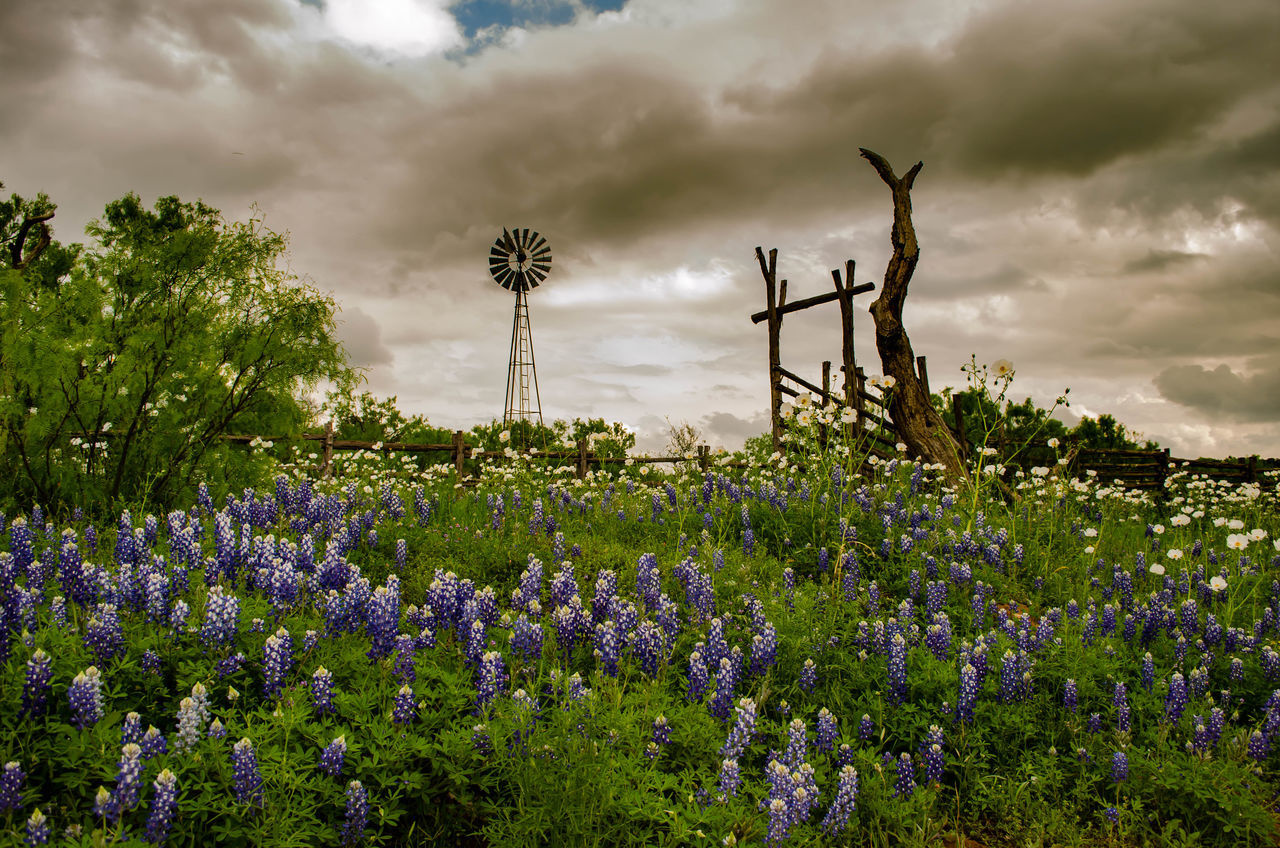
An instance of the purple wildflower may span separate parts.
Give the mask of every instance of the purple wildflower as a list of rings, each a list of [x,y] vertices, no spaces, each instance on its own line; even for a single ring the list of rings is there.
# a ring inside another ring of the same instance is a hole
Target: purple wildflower
[[[1124,752],[1115,751],[1112,758],[1111,776],[1112,782],[1119,784],[1124,782],[1128,779],[1129,773],[1129,765],[1127,756]]]
[[[656,758],[663,747],[671,743],[670,726],[665,716],[659,715],[654,721],[650,740],[646,748],[645,755],[650,759]]]
[[[37,807],[29,817],[26,824],[26,844],[30,846],[44,845],[48,843],[50,836],[50,827],[47,819],[41,810]]]
[[[820,709],[817,720],[815,747],[819,750],[827,752],[833,752],[838,734],[836,719],[826,707]]]
[[[1166,717],[1173,723],[1177,723],[1188,703],[1188,697],[1185,680],[1182,674],[1174,672],[1170,680],[1169,688],[1165,700]]]
[[[264,680],[263,689],[265,698],[274,698],[280,694],[293,664],[292,638],[286,629],[281,627],[272,635],[268,636],[265,643],[263,665]]]
[[[149,759],[160,754],[167,752],[167,742],[165,738],[153,724],[143,735],[139,743],[142,750],[143,759]]]
[[[736,797],[741,783],[741,774],[738,761],[732,758],[727,758],[722,761],[719,782],[719,790],[722,795],[728,797]]]
[[[391,719],[396,725],[406,725],[414,721],[418,714],[418,705],[415,700],[413,690],[408,685],[404,685],[398,691],[395,698]]]
[[[889,641],[887,653],[888,685],[888,699],[891,703],[900,704],[906,700],[907,692],[907,668],[906,664],[907,648],[905,639],[901,633],[895,633]]]
[[[160,772],[153,784],[155,791],[151,804],[144,837],[146,841],[155,844],[161,844],[166,840],[177,802],[177,780],[174,772],[167,768]]]
[[[1065,709],[1074,714],[1078,709],[1078,694],[1076,681],[1073,679],[1067,679],[1064,684],[1063,703]]]
[[[344,735],[338,735],[322,751],[319,763],[319,769],[329,775],[337,777],[341,775],[347,748]]]
[[[332,701],[332,690],[333,678],[331,673],[325,667],[321,666],[316,669],[311,678],[310,688],[312,696],[313,711],[319,716],[334,712]]]
[[[844,765],[840,771],[836,792],[830,808],[822,823],[822,831],[834,836],[844,831],[850,817],[855,810],[858,791],[858,773],[851,765]]]
[[[262,780],[256,755],[251,742],[248,738],[243,738],[233,746],[231,757],[233,769],[235,798],[238,803],[261,807],[263,802],[263,793]]]
[[[798,682],[799,687],[806,692],[810,692],[816,687],[817,683],[816,665],[812,659],[808,657],[805,661],[800,674]]]
[[[736,718],[734,726],[720,751],[720,757],[727,759],[736,759],[741,756],[749,745],[756,729],[757,709],[755,702],[750,698],[743,697],[739,702],[736,708]]]
[[[482,654],[477,671],[477,691],[475,713],[481,714],[507,683],[507,674],[502,655],[496,651],[489,651]]]
[[[96,666],[91,666],[76,676],[68,689],[68,700],[74,716],[73,721],[79,729],[83,729],[101,719],[104,713],[101,690],[102,682],[100,674]]]
[[[5,764],[3,771],[0,775],[0,812],[7,813],[21,808],[23,802],[21,794],[26,775],[18,761],[11,761]]]
[[[359,780],[352,780],[348,785],[346,793],[346,801],[345,822],[342,835],[342,845],[353,845],[361,839],[367,823],[368,809],[368,793]]]
[[[913,773],[914,768],[910,754],[904,751],[897,762],[894,798],[910,798],[916,787]]]
[[[39,714],[45,709],[52,679],[52,659],[42,649],[36,649],[27,663],[22,695],[22,705],[19,712],[20,717]]]
[[[977,671],[972,664],[966,661],[960,671],[958,696],[956,710],[956,719],[961,722],[972,722],[978,691]]]

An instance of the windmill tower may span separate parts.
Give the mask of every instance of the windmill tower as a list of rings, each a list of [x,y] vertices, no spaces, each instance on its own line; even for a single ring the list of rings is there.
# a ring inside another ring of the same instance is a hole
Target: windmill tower
[[[510,231],[504,228],[502,235],[496,239],[489,256],[490,272],[496,282],[504,288],[515,293],[515,305],[503,421],[504,427],[517,420],[531,420],[536,417],[539,424],[543,424],[535,367],[526,293],[547,278],[551,262],[550,248],[545,238],[527,228]]]

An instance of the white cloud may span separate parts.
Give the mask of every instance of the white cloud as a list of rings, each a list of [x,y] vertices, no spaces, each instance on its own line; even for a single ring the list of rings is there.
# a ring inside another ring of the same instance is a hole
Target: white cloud
[[[464,44],[464,39],[460,28],[441,0],[328,0],[323,15],[329,28],[342,39],[383,52],[415,57],[437,53]]]

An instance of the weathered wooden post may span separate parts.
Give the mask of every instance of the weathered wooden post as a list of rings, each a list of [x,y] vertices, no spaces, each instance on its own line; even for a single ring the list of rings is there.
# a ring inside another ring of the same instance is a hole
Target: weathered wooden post
[[[576,474],[577,479],[584,479],[586,475],[588,463],[588,450],[587,452],[588,441],[584,438],[578,440],[576,445],[577,449]]]
[[[854,371],[855,377],[854,386],[855,390],[854,395],[854,406],[856,414],[856,423],[861,433],[865,428],[865,405],[864,401],[865,385],[865,375],[863,369],[855,366]]]
[[[831,361],[823,361],[822,366],[822,396],[820,400],[821,406],[825,408],[830,404],[830,383]],[[828,443],[828,428],[826,424],[821,424],[819,428],[819,444],[825,450]]]
[[[926,360],[925,356],[921,355],[916,357],[919,378],[926,396],[931,396],[928,380]]]
[[[698,454],[700,470],[705,473],[710,469],[710,449],[709,445],[704,444],[698,446]]]
[[[455,469],[459,480],[462,479],[464,471],[464,462],[466,455],[466,446],[464,438],[464,431],[460,429],[454,432],[453,444],[453,448],[455,464]]]
[[[334,440],[334,428],[333,421],[329,420],[325,426],[320,472],[321,478],[326,478],[332,475],[333,442]]]
[[[770,249],[767,263],[761,246],[757,246],[756,254],[766,286],[767,322],[771,413],[771,429],[773,449],[778,452],[781,448],[781,402],[780,328],[783,319],[778,310],[785,305],[787,281],[783,280],[779,291],[776,285],[777,248]]]

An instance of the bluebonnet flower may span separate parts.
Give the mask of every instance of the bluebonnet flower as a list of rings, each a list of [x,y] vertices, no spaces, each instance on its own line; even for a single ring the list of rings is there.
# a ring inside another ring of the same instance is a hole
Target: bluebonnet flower
[[[703,651],[709,668],[718,668],[721,659],[728,656],[730,651],[723,630],[723,620],[719,618],[712,618],[708,627],[707,638]]]
[[[1177,723],[1188,703],[1188,698],[1185,680],[1182,674],[1174,672],[1171,677],[1168,692],[1165,699],[1165,707],[1166,715],[1172,723]]]
[[[701,700],[709,685],[708,669],[701,652],[695,649],[690,655],[687,684],[688,688],[688,697],[692,700]]]
[[[591,604],[593,624],[599,625],[610,618],[614,602],[617,598],[617,577],[615,571],[604,569],[599,572],[595,585],[595,594]]]
[[[661,585],[659,568],[655,554],[647,553],[641,556],[637,563],[636,588],[637,595],[643,602],[646,608],[651,612],[657,611],[659,604],[659,597],[661,593]]]
[[[708,705],[708,710],[712,716],[723,720],[728,717],[738,678],[739,664],[730,657],[722,657],[715,678],[714,693]],[[735,647],[738,657],[742,656]]]
[[[788,803],[781,797],[768,799],[761,802],[762,807],[768,811],[769,819],[765,840],[767,845],[774,846],[786,839],[791,825]]]
[[[719,753],[722,758],[735,760],[743,754],[750,743],[756,729],[757,713],[757,706],[751,698],[744,697],[739,702],[736,708],[736,718],[735,723]]]
[[[41,810],[37,807],[29,817],[26,824],[26,844],[30,846],[43,845],[47,844],[51,835],[48,820]]]
[[[868,714],[864,714],[860,720],[859,729],[859,741],[866,743],[870,741],[873,737],[875,732],[875,723]]]
[[[1154,685],[1154,662],[1151,652],[1146,652],[1142,660],[1141,681],[1144,688],[1150,693]]]
[[[181,700],[178,713],[178,730],[174,748],[179,752],[188,750],[196,744],[200,739],[204,722],[201,713],[194,700],[190,697],[186,697]]]
[[[582,607],[580,600],[576,594],[570,598],[568,603],[555,607],[552,616],[552,621],[556,629],[557,644],[561,653],[562,661],[567,664],[571,661],[573,650],[584,630],[588,615]]]
[[[810,692],[817,686],[817,674],[816,665],[812,658],[807,658],[803,664],[799,678],[798,684],[801,689],[806,692]]]
[[[473,726],[472,740],[472,744],[476,751],[483,755],[492,754],[492,741],[488,731],[488,724],[480,723]]]
[[[319,762],[319,769],[330,776],[340,776],[343,766],[347,748],[344,735],[339,735],[332,740],[322,751]]]
[[[399,579],[393,574],[388,577],[386,585],[377,587],[372,593],[366,608],[366,631],[372,642],[368,655],[372,659],[382,659],[389,655],[394,645],[400,622]]]
[[[951,642],[951,627],[949,619],[945,612],[939,612],[933,615],[933,621],[926,632],[926,645],[939,661],[947,661],[950,652]]]
[[[726,797],[737,797],[738,791],[741,784],[741,774],[738,761],[732,758],[726,758],[722,760],[719,781],[719,792]]]
[[[895,633],[889,641],[887,647],[888,691],[888,699],[891,703],[900,704],[905,701],[907,694],[907,668],[906,664],[907,648],[905,639],[901,633]]]
[[[102,683],[100,674],[96,666],[91,666],[76,676],[68,689],[68,700],[74,716],[73,721],[79,729],[83,729],[101,719],[104,713],[101,688]]]
[[[210,723],[208,727],[208,736],[213,739],[220,739],[225,738],[227,731],[219,719],[215,717]]]
[[[286,629],[281,627],[274,634],[267,637],[264,648],[263,670],[264,678],[263,688],[265,697],[273,698],[279,695],[291,670],[293,662],[292,651],[292,638]]]
[[[1126,781],[1129,775],[1129,765],[1127,755],[1123,752],[1117,751],[1113,753],[1112,761],[1111,774],[1112,783],[1122,783]]]
[[[788,743],[783,756],[783,763],[793,770],[797,769],[804,761],[808,746],[807,728],[803,720],[796,718],[790,722],[787,730],[788,738]]]
[[[46,708],[48,695],[51,687],[52,671],[52,660],[42,649],[36,649],[27,663],[22,695],[22,705],[19,712],[20,717],[39,714]]]
[[[1065,709],[1072,713],[1076,713],[1078,708],[1078,698],[1077,685],[1075,679],[1067,679],[1064,685],[1063,704]]]
[[[856,801],[858,793],[858,773],[851,765],[845,765],[840,769],[835,795],[827,814],[824,818],[821,825],[824,832],[833,836],[840,834],[846,827],[849,819],[856,808]]]
[[[311,678],[310,686],[313,709],[318,716],[334,712],[332,701],[332,690],[333,678],[331,673],[325,667],[321,666],[316,669]]]
[[[794,609],[795,575],[793,568],[788,567],[783,569],[783,574],[785,590],[785,602],[789,610]]]
[[[116,821],[125,813],[132,809],[137,803],[141,787],[140,782],[142,770],[141,749],[138,744],[130,743],[123,746],[118,766],[116,786],[106,818],[112,822]]]
[[[819,750],[827,752],[833,751],[838,733],[837,724],[835,718],[826,707],[820,709],[817,720],[815,747]]]
[[[662,748],[671,743],[670,732],[670,726],[665,716],[659,715],[654,721],[650,740],[646,748],[645,755],[650,759],[657,758]]]
[[[368,798],[367,791],[359,780],[352,780],[348,785],[346,793],[346,802],[345,821],[342,836],[342,845],[353,845],[361,839],[367,823],[368,809]]]
[[[897,762],[894,798],[910,798],[914,792],[916,785],[914,778],[914,768],[910,754],[905,752],[900,755]]]
[[[415,639],[407,634],[398,634],[395,641],[395,657],[393,667],[393,672],[398,680],[402,683],[411,683],[416,680],[415,659]]]
[[[200,635],[201,643],[210,648],[233,644],[236,636],[240,609],[240,600],[233,594],[225,593],[221,586],[214,585],[209,588],[206,604],[205,618]]]
[[[631,641],[630,650],[639,663],[644,673],[650,677],[654,677],[658,674],[665,655],[663,634],[658,625],[646,620],[640,622],[635,628]]]
[[[1255,729],[1250,735],[1247,746],[1247,752],[1249,757],[1259,763],[1265,761],[1269,754],[1271,746],[1271,741],[1260,731]]]
[[[257,757],[251,742],[248,738],[243,738],[233,746],[231,756],[233,770],[235,798],[238,803],[261,807],[263,802],[262,778],[259,769]]]
[[[115,604],[99,604],[94,614],[89,621],[83,639],[85,646],[94,652],[98,661],[106,662],[124,652],[124,634]]]
[[[121,746],[132,743],[136,744],[141,742],[143,732],[140,725],[141,718],[140,714],[135,711],[130,711],[126,716],[121,726]]]
[[[1130,718],[1131,712],[1126,695],[1126,686],[1122,681],[1116,681],[1112,705],[1116,708],[1116,727],[1118,731],[1125,732],[1130,731]]]
[[[873,618],[879,616],[880,601],[881,597],[877,581],[872,581],[868,586],[868,615]]]
[[[943,748],[945,738],[941,728],[936,725],[931,725],[921,745],[922,759],[924,770],[924,777],[926,785],[932,785],[940,782],[945,766],[945,753]]]
[[[751,637],[751,658],[750,673],[754,675],[761,675],[770,669],[777,660],[778,650],[778,630],[766,620],[760,631]]]
[[[965,723],[972,722],[979,687],[976,669],[971,663],[966,661],[960,671],[958,696],[956,710],[956,720]]]
[[[143,759],[149,759],[163,753],[167,753],[167,742],[165,738],[155,726],[151,725],[143,735],[139,743],[141,748]]]
[[[0,812],[7,813],[19,809],[23,805],[22,790],[26,775],[18,761],[10,761],[5,764],[3,771],[0,775]]]
[[[1096,734],[1100,732],[1101,728],[1101,713],[1091,713],[1086,722],[1086,729],[1091,734]]]
[[[621,649],[621,640],[616,626],[613,621],[608,620],[595,626],[595,648],[593,652],[599,668],[607,675],[611,677],[616,677],[618,672],[618,662]]]
[[[485,709],[505,686],[507,681],[507,674],[502,655],[496,651],[489,651],[482,654],[477,671],[477,691],[475,713],[482,713]]]
[[[1000,690],[1002,702],[1009,703],[1023,699],[1025,692],[1023,681],[1021,658],[1010,649],[1006,649],[1001,661]]]
[[[419,708],[414,696],[413,689],[407,685],[403,685],[398,691],[395,697],[391,719],[396,725],[405,725],[414,721],[417,717]]]

